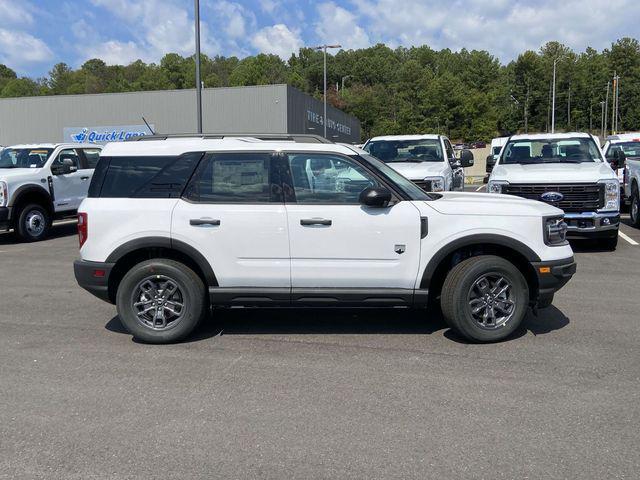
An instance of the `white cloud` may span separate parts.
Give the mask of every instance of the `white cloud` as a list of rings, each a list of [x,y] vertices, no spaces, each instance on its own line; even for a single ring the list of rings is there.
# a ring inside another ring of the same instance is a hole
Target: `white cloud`
[[[288,60],[292,53],[297,53],[303,44],[298,31],[293,31],[283,24],[277,24],[275,25],[263,28],[254,35],[251,40],[252,46],[262,53],[269,53],[277,55],[284,60]]]
[[[27,2],[17,2],[14,0],[0,0],[0,24],[4,25],[20,23],[33,24],[33,16],[31,12],[33,7]]]
[[[102,60],[109,65],[127,65],[139,59],[149,62],[155,60],[151,58],[140,56],[136,45],[133,41],[126,42],[122,42],[114,40],[109,40],[93,46],[85,50],[85,55],[86,59],[97,58]]]
[[[217,17],[216,20],[228,37],[233,40],[239,39],[245,37],[247,33],[247,29],[255,27],[256,21],[255,16],[241,5],[237,3],[224,0],[215,0],[210,6]]]
[[[24,68],[30,64],[48,61],[52,58],[53,54],[47,45],[41,40],[29,34],[19,31],[0,28],[0,62],[19,69]]]
[[[320,43],[328,42],[341,44],[343,48],[348,49],[367,48],[371,43],[369,37],[363,28],[358,25],[356,15],[332,2],[319,4],[318,9],[319,18],[315,30]]]

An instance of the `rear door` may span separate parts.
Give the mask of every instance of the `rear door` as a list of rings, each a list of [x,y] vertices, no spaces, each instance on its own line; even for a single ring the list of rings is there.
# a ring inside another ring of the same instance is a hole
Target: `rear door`
[[[76,149],[81,155],[80,169],[79,170],[80,176],[83,186],[82,198],[86,197],[91,180],[102,148],[96,147],[94,148],[88,148]]]
[[[272,152],[230,152],[207,154],[194,174],[181,199],[175,207],[172,218],[172,238],[189,244],[201,253],[210,263],[221,289],[236,289],[239,296],[252,296],[250,291],[255,289],[255,295],[273,299],[289,301],[290,289],[290,273],[289,240],[285,209],[282,198],[282,190]]]
[[[286,206],[291,248],[291,272],[294,301],[297,292],[304,296],[305,290],[318,288],[351,290],[358,289],[413,289],[419,264],[421,220],[418,209],[409,201],[400,201],[387,208],[365,207],[359,203],[359,195],[366,187],[384,187],[382,180],[352,157],[330,154],[290,152],[286,154],[285,167],[289,170],[285,184]],[[319,295],[314,290],[308,290],[309,295]]]

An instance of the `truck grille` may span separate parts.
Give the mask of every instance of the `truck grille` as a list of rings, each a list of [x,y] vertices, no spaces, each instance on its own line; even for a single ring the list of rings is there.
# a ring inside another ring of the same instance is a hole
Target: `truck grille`
[[[427,192],[430,192],[432,187],[432,182],[428,180],[427,181],[423,180],[417,180],[412,182],[415,184],[423,190]]]
[[[604,189],[602,184],[593,183],[591,184],[508,184],[502,193],[514,195],[529,199],[541,201],[548,203],[567,212],[575,212],[596,211],[604,206]],[[547,192],[557,192],[562,194],[564,199],[555,202],[542,200],[541,195]]]

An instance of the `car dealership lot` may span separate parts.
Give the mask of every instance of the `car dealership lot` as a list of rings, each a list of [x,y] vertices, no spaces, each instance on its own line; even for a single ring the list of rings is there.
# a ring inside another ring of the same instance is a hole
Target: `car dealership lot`
[[[42,243],[20,244],[8,235],[0,235],[0,329],[0,478],[149,478],[524,478],[635,478],[639,467],[640,336],[639,321],[640,247],[622,240],[614,253],[597,251],[590,244],[574,243],[579,272],[557,295],[553,307],[527,316],[524,329],[506,343],[470,346],[452,333],[437,316],[418,311],[389,310],[329,311],[243,310],[221,311],[184,343],[162,347],[134,343],[116,318],[115,309],[78,288],[73,277],[72,262],[78,255],[74,224],[54,226],[52,238]],[[640,243],[640,231],[623,224],[622,233]]]

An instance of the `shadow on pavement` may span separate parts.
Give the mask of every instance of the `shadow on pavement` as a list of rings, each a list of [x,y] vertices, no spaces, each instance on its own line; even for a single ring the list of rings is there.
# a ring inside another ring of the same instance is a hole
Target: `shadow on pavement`
[[[59,225],[54,224],[51,229],[48,236],[43,241],[77,235],[77,227],[76,223],[67,223]],[[15,233],[13,231],[0,234],[0,245],[11,245],[20,244],[21,242]]]
[[[429,335],[441,330],[446,330],[444,335],[451,340],[461,343],[470,343],[448,327],[439,312],[425,310],[377,309],[246,309],[219,309],[202,323],[183,343],[187,343],[209,339],[219,335],[322,335],[337,334],[368,335],[374,334],[387,335],[403,334],[408,335]],[[539,336],[562,328],[569,324],[569,319],[559,310],[552,306],[538,312],[538,318],[529,311],[521,327],[508,340],[512,340],[524,336],[528,331]],[[115,333],[129,334],[116,315],[104,326],[108,330]]]

